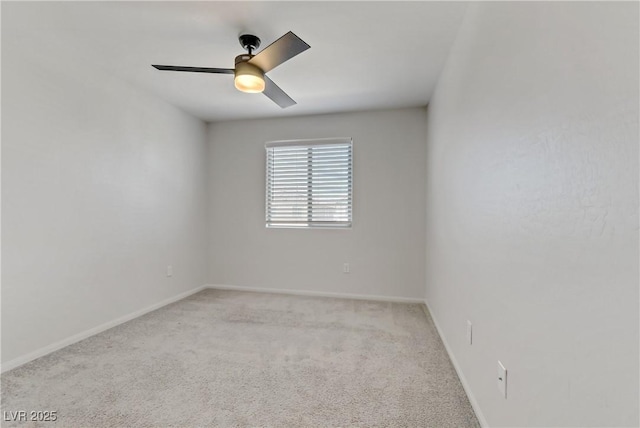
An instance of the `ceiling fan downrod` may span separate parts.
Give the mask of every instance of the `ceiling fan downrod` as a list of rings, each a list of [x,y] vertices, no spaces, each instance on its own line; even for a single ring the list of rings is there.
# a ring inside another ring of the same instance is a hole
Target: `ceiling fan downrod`
[[[242,47],[247,50],[249,55],[252,55],[252,51],[253,51],[259,48],[261,41],[257,36],[249,34],[244,34],[239,36],[239,41]]]

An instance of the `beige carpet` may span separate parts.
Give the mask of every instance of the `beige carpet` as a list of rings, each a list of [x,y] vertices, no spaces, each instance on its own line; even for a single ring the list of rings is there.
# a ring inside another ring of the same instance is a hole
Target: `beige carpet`
[[[478,423],[431,320],[426,317],[419,305],[227,291],[206,290],[195,295],[46,356],[2,375],[2,411],[32,410],[57,411],[58,421],[39,424],[2,422],[2,426],[129,427],[173,426],[178,427],[213,426],[325,427],[329,426],[394,427],[477,427]]]

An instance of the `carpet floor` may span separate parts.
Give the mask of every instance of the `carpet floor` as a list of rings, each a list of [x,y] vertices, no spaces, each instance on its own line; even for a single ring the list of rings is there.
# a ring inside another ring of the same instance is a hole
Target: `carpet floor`
[[[57,411],[57,422],[3,422],[1,426],[128,427],[185,427],[208,426],[233,427],[479,427],[478,422],[431,320],[423,313],[421,305],[216,290],[206,290],[38,359],[1,375],[2,413],[20,411]]]

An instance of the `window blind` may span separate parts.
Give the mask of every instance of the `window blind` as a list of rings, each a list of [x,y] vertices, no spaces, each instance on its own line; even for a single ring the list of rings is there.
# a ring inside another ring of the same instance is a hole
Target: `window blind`
[[[339,138],[335,139],[269,142],[265,145],[266,151],[266,227],[351,227],[352,218],[352,138]]]

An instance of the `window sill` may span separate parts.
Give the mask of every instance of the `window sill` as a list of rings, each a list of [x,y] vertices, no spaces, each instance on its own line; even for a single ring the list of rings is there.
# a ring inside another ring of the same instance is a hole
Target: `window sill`
[[[331,229],[348,230],[352,230],[352,224],[344,225],[311,225],[313,226],[305,225],[297,225],[287,224],[269,225],[265,225],[265,229],[293,229],[316,230]]]

